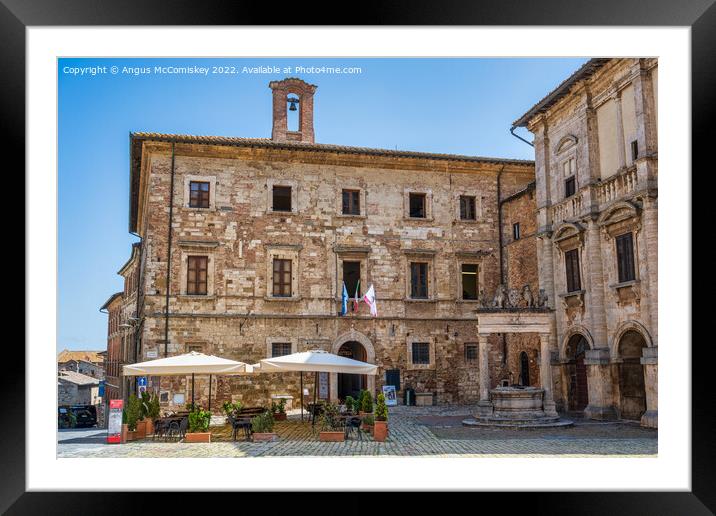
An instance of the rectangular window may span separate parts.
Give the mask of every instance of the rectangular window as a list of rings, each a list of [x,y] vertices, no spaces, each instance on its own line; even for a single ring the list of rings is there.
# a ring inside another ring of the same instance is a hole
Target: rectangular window
[[[385,385],[391,385],[395,386],[396,392],[400,390],[400,369],[390,369],[385,371]]]
[[[428,282],[427,277],[428,267],[428,263],[411,263],[411,298],[418,299],[428,299]]]
[[[579,260],[578,249],[575,249],[565,252],[565,261],[567,285],[567,292],[573,292],[581,290],[581,285],[579,267]]]
[[[360,215],[360,192],[357,190],[348,190],[344,189],[342,192],[342,213],[348,215]]]
[[[272,343],[272,358],[291,354],[291,343]]]
[[[354,261],[343,261],[343,280],[345,283],[347,292],[349,297],[354,297],[356,293],[361,272],[361,263]],[[359,291],[358,295],[360,295]]]
[[[631,142],[631,147],[632,161],[635,161],[638,157],[638,142],[639,141],[635,140]]]
[[[618,272],[619,282],[631,281],[635,279],[635,270],[633,250],[633,237],[631,232],[616,237],[616,241],[618,268]]]
[[[209,200],[210,188],[210,183],[208,182],[190,181],[190,199],[189,206],[195,208],[209,208],[210,204]]]
[[[476,300],[478,292],[478,264],[462,264],[461,268],[462,284],[462,299],[467,300]]]
[[[202,353],[203,351],[203,345],[199,344],[188,344],[186,347],[186,351],[187,353],[191,352],[195,352]]]
[[[412,345],[412,363],[416,365],[423,364],[421,365],[426,365],[430,363],[429,348],[429,343],[419,342],[413,342]]]
[[[207,280],[208,260],[208,256],[187,256],[187,294],[192,295],[207,295]]]
[[[291,196],[292,190],[290,186],[273,186],[273,211],[286,212],[292,212]]]
[[[565,180],[565,197],[569,197],[575,194],[576,190],[576,185],[575,178],[576,177],[572,176]]]
[[[426,195],[421,193],[409,193],[409,216],[412,218],[426,218]]]
[[[518,223],[514,223],[513,226],[513,240],[519,240],[520,238],[520,224]]]
[[[292,293],[291,289],[292,277],[292,261],[289,259],[273,259],[273,297],[291,297]]]
[[[474,196],[460,196],[460,216],[461,220],[476,220],[476,200]]]
[[[474,343],[466,343],[464,351],[465,355],[465,362],[473,362],[477,361],[478,355],[478,345]]]

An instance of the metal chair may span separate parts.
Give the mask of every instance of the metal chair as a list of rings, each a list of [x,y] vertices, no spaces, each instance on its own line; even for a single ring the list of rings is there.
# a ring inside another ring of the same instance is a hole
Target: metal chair
[[[183,439],[184,438],[188,428],[188,417],[184,417],[179,424],[178,435],[179,433],[179,439]]]
[[[354,431],[357,432],[360,441],[364,440],[363,439],[363,435],[360,429],[361,423],[361,418],[356,416],[357,417],[351,417],[346,419],[345,424],[345,436],[347,440]]]

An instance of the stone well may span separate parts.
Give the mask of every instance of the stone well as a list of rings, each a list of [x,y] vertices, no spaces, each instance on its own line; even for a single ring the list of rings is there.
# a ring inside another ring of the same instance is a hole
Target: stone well
[[[485,414],[485,408],[481,406],[481,412],[474,418],[463,420],[463,424],[467,426],[491,426],[532,428],[537,427],[554,427],[571,426],[573,421],[561,419],[556,415],[546,415],[544,408],[544,389],[536,387],[513,386],[499,387],[490,390],[490,403],[493,411]]]

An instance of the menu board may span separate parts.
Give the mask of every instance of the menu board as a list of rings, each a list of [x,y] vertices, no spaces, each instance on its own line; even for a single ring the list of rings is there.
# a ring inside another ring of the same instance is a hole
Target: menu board
[[[119,399],[114,399],[109,402],[108,430],[107,439],[107,443],[121,443],[122,418],[123,406],[123,400]]]
[[[329,373],[325,372],[318,372],[319,378],[319,393],[318,395],[319,399],[329,399]]]

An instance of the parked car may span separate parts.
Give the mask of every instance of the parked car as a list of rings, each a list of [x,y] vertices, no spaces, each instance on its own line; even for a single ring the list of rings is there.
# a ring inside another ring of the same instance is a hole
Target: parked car
[[[62,406],[58,408],[58,428],[84,427],[91,427],[97,425],[97,414],[96,407],[92,405],[74,405],[72,406]]]

